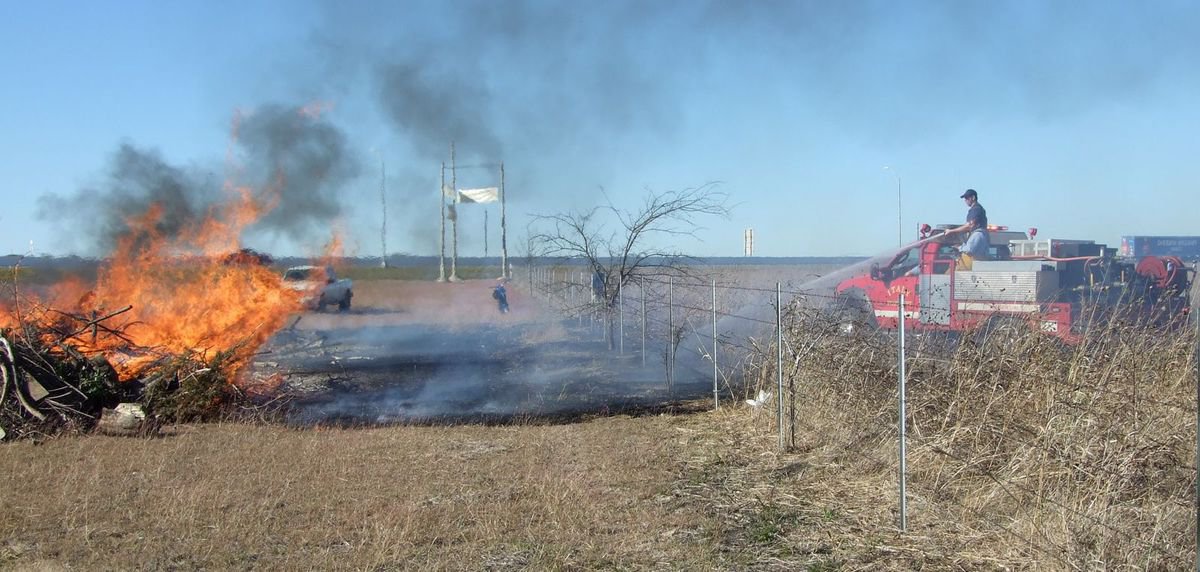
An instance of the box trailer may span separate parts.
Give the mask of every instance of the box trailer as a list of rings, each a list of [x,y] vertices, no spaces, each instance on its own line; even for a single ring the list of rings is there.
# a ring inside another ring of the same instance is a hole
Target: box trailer
[[[1119,253],[1123,257],[1139,259],[1148,256],[1175,256],[1186,261],[1193,261],[1200,260],[1200,236],[1123,236]]]

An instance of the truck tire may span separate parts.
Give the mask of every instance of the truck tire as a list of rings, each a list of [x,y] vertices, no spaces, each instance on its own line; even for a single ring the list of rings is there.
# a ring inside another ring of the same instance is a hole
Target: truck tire
[[[348,311],[351,307],[351,300],[353,296],[352,291],[347,291],[346,295],[338,304],[339,311]]]

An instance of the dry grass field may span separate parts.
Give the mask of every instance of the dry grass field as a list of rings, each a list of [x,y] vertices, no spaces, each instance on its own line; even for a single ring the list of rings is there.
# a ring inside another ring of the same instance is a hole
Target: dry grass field
[[[695,418],[682,416],[604,418],[566,425],[415,427],[298,430],[248,425],[187,426],[169,430],[160,438],[143,440],[94,436],[71,437],[6,445],[1,457],[0,566],[21,569],[352,569],[356,570],[711,569],[723,560],[712,540],[720,531],[720,522],[701,507],[681,500],[675,491],[686,476],[687,458],[704,438]]]
[[[1191,568],[1195,557],[1195,339],[1193,331],[1148,332],[1113,324],[1076,347],[1064,347],[1043,336],[1020,332],[946,348],[935,340],[914,339],[909,360],[909,530],[898,531],[894,338],[830,336],[829,323],[790,307],[785,342],[786,411],[795,411],[787,450],[779,450],[774,401],[759,410],[741,399],[776,383],[773,343],[763,340],[737,363],[748,385],[713,412],[709,400],[676,404],[652,413],[574,416],[569,421],[528,418],[500,425],[478,424],[295,428],[246,423],[170,426],[154,439],[70,435],[0,444],[0,569],[295,570],[1172,570]],[[522,325],[551,338],[564,335],[543,325],[552,311],[512,290],[514,314],[498,315],[484,281],[432,287],[363,280],[352,313],[305,314],[297,329],[351,329],[445,320],[449,329]],[[738,270],[741,285],[757,288],[773,286],[775,269]],[[449,302],[429,299],[430,292],[451,293]]]

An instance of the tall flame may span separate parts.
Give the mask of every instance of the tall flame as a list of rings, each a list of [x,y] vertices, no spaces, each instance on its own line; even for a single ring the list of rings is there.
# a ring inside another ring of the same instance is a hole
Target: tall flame
[[[50,307],[79,316],[99,317],[132,307],[104,322],[105,327],[123,335],[77,336],[68,341],[84,352],[104,352],[124,380],[139,376],[148,364],[164,355],[197,352],[208,355],[220,351],[234,351],[234,364],[242,364],[285,322],[289,314],[300,309],[298,294],[282,285],[281,276],[267,267],[226,256],[238,250],[240,231],[263,215],[271,205],[254,201],[249,189],[239,188],[229,202],[213,208],[202,221],[177,236],[167,237],[155,229],[163,210],[157,206],[126,221],[132,231],[121,240],[113,255],[100,266],[94,289],[88,291],[76,280],[58,285],[46,301],[31,306],[30,319],[47,322],[62,316],[44,310]],[[14,323],[13,307],[2,322]]]
[[[101,263],[94,286],[77,280],[60,283],[38,300],[31,300],[26,292],[16,295],[17,279],[12,279],[13,295],[0,297],[0,328],[10,328],[22,323],[59,326],[48,347],[65,342],[84,352],[104,353],[124,380],[140,376],[148,365],[162,356],[196,352],[206,356],[216,352],[234,351],[233,367],[243,366],[264,342],[283,326],[290,314],[301,309],[300,294],[284,286],[280,275],[249,257],[228,256],[239,251],[241,232],[278,205],[285,182],[281,168],[272,184],[255,194],[249,188],[226,185],[227,200],[211,208],[202,220],[169,237],[159,230],[165,211],[160,205],[141,213],[132,213],[126,221],[128,231],[109,258]],[[231,141],[226,158],[232,173],[240,172],[234,151],[244,114],[236,112],[231,123]],[[315,119],[332,108],[332,103],[317,101],[296,110],[303,117]],[[336,235],[322,256],[331,258],[340,254],[341,240]],[[91,334],[69,333],[79,327]],[[102,325],[91,323],[102,317]]]

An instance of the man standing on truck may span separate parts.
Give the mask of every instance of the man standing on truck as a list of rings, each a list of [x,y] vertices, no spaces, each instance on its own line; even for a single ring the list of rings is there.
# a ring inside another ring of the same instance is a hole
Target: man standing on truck
[[[973,189],[968,189],[959,197],[964,199],[968,208],[965,224],[945,232],[943,236],[950,236],[958,234],[968,234],[960,247],[961,268],[970,271],[974,260],[988,260],[989,254],[990,242],[987,229],[988,225],[986,211],[978,201],[977,192]]]

